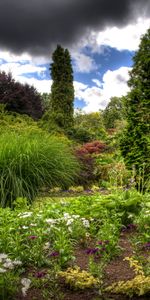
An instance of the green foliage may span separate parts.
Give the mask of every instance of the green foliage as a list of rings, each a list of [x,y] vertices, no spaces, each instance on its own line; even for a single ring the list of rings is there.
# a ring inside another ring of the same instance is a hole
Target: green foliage
[[[74,120],[74,131],[72,135],[73,138],[80,142],[86,142],[98,139],[104,139],[106,138],[106,134],[103,122],[103,120],[102,116],[100,112],[90,113],[86,114],[78,110],[75,115]]]
[[[115,187],[122,187],[127,185],[129,180],[131,176],[130,172],[127,170],[125,164],[122,159],[116,159],[115,155],[111,153],[103,153],[105,154],[100,154],[96,159],[96,173],[97,179],[100,186],[103,182],[103,181],[107,182],[107,184],[111,189]]]
[[[116,128],[116,122],[118,121],[122,121],[124,117],[124,107],[123,98],[125,97],[118,98],[120,97],[112,97],[106,108],[105,108],[103,112],[103,116],[104,124],[107,129],[114,128]]]
[[[1,104],[0,105],[0,133],[6,132],[8,131],[21,133],[30,132],[39,132],[40,130],[38,126],[36,121],[35,121],[30,117],[26,115],[21,115],[17,113],[7,112],[5,108],[5,105]]]
[[[132,169],[133,165],[135,169],[135,177],[137,184],[138,188],[141,190],[145,189],[148,180],[150,175],[150,141],[149,137],[150,133],[150,28],[142,38],[139,48],[133,59],[134,63],[132,71],[130,73],[130,79],[128,83],[131,88],[131,91],[126,98],[125,101],[126,110],[127,110],[126,116],[128,123],[125,131],[120,143],[122,153],[125,159],[125,162],[128,168]]]
[[[54,120],[58,126],[65,129],[69,128],[73,126],[73,113],[74,109],[73,105],[74,97],[73,76],[73,72],[71,64],[71,60],[69,52],[67,49],[63,49],[60,45],[58,45],[52,56],[53,62],[50,67],[51,75],[53,82],[51,89],[51,112]]]
[[[78,165],[68,146],[66,141],[62,138],[50,137],[42,131],[36,132],[23,132],[21,134],[14,132],[5,132],[0,135],[0,199],[2,208],[8,205],[12,207],[14,200],[18,197],[26,197],[30,202],[34,199],[41,187],[46,186],[51,187],[58,186],[65,188],[73,183],[78,169]]]
[[[42,107],[44,112],[48,110],[49,108],[50,110],[51,104],[51,94],[49,93],[44,93],[42,94],[41,95],[41,99]]]

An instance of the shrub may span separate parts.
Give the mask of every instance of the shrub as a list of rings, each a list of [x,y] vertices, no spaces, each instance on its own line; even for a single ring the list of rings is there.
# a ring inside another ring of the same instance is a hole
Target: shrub
[[[1,104],[0,105],[0,133],[5,132],[9,130],[12,131],[19,132],[19,133],[27,131],[39,131],[39,128],[37,122],[35,121],[30,117],[26,115],[22,115],[17,113],[7,112],[5,105]]]
[[[95,170],[96,157],[98,154],[103,152],[107,149],[107,145],[104,143],[99,141],[95,141],[93,142],[84,144],[84,145],[79,148],[76,149],[75,154],[79,162],[80,162],[81,168],[80,174],[78,178],[78,184],[84,186],[84,188],[86,188],[90,185],[95,182],[96,178],[96,168]]]
[[[83,145],[80,149],[82,151],[86,153],[87,154],[99,154],[104,152],[105,150],[106,152],[107,146],[104,142],[98,141],[92,141],[94,142],[87,143]]]
[[[49,137],[46,133],[38,132],[22,132],[22,134],[14,132],[4,132],[0,137],[0,199],[2,207],[13,206],[13,201],[18,197],[25,197],[31,201],[34,199],[41,187],[46,186],[50,188],[57,186],[65,188],[72,184],[78,169],[78,164],[64,138]]]

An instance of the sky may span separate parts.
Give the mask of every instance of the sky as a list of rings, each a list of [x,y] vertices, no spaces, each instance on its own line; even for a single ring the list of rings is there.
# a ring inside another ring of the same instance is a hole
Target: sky
[[[145,34],[150,25],[150,0],[44,0],[0,0],[0,71],[11,72],[15,80],[32,85],[41,93],[50,93],[52,81],[50,76],[49,69],[52,54],[58,44],[70,50],[74,75],[75,101],[75,108],[81,108],[87,113],[97,111],[106,107],[109,102],[111,97],[125,95],[129,90],[127,83],[129,76],[129,72],[134,64],[132,59],[139,46],[141,36]]]

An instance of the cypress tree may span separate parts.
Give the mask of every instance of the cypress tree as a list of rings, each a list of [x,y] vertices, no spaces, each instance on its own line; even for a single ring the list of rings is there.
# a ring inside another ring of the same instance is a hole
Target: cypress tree
[[[131,87],[131,92],[127,96],[125,102],[126,111],[126,115],[128,123],[126,130],[121,140],[120,144],[122,153],[125,159],[126,165],[131,169],[134,165],[136,184],[140,190],[147,185],[148,180],[150,177],[150,29],[148,29],[147,33],[142,37],[139,49],[135,54],[133,60],[133,68],[130,73],[130,78],[127,84]]]
[[[56,49],[53,53],[52,58],[53,62],[52,62],[50,67],[51,75],[53,82],[51,89],[51,112],[54,120],[58,126],[66,130],[73,126],[73,122],[74,102],[74,96],[73,77],[73,73],[70,54],[68,50],[63,48],[59,45],[58,45]]]

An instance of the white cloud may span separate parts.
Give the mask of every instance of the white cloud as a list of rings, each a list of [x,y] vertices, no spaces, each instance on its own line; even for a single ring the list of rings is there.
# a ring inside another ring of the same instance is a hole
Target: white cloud
[[[92,79],[92,83],[93,82],[99,87],[103,86],[102,85],[102,82],[100,80],[96,79]]]
[[[108,101],[109,98],[113,96],[117,96],[119,97],[126,94],[129,90],[129,87],[127,86],[127,82],[129,78],[129,73],[128,73],[131,68],[127,67],[121,67],[118,69],[113,71],[109,70],[103,75],[103,98],[104,98]]]
[[[20,61],[19,62],[21,63],[22,61],[22,63],[26,61],[30,61],[31,60],[31,56],[28,54],[24,53],[20,55],[16,55],[8,51],[0,51],[0,58],[4,60],[9,63],[9,62],[11,63]]]
[[[83,73],[90,73],[92,71],[97,69],[96,63],[95,62],[93,58],[83,53],[76,51],[72,50],[71,52],[73,60],[74,68],[76,72]]]
[[[78,82],[78,91],[77,96],[78,94],[78,99],[85,101],[85,105],[83,109],[86,112],[94,112],[99,110],[100,109],[104,109],[108,103],[111,97],[116,96],[120,97],[121,96],[125,95],[129,91],[129,87],[127,85],[127,80],[129,79],[129,75],[128,73],[131,68],[126,67],[122,67],[118,69],[113,71],[109,70],[103,75],[103,79],[102,86],[100,87],[94,87],[96,86],[90,87],[84,86],[83,88]]]
[[[1,71],[5,71],[6,73],[11,72],[13,76],[16,80],[16,77],[22,74],[34,73],[37,72],[39,76],[41,74],[42,76],[42,72],[46,71],[46,67],[42,67],[34,65],[31,63],[22,64],[21,62],[12,62],[8,63],[9,62],[0,65],[0,69]]]
[[[83,99],[85,90],[88,88],[88,85],[86,85],[80,82],[76,81],[74,81],[75,96],[75,98],[79,98],[77,99],[82,100]]]
[[[46,71],[46,67],[37,66],[32,63],[33,62],[28,61],[27,63],[23,64],[22,63],[13,61],[15,62],[10,61],[12,62],[2,63],[0,66],[0,71],[5,71],[6,73],[11,72],[14,79],[24,84],[24,83],[28,83],[29,85],[33,85],[38,91],[38,92],[42,93],[46,92],[49,93],[51,88],[52,80],[48,80],[42,79],[43,76],[43,72]],[[24,75],[30,73],[37,73],[40,77],[41,79],[38,79],[34,77],[33,76],[29,78]],[[16,59],[15,57],[14,60]]]
[[[141,36],[143,35],[150,26],[150,19],[146,19],[138,18],[136,22],[137,23],[127,25],[127,26],[121,28],[115,27],[108,27],[104,30],[99,32],[91,32],[91,34],[88,38],[87,43],[90,44],[91,48],[92,48],[93,52],[102,52],[104,46],[108,46],[113,47],[120,51],[123,50],[136,51],[138,48]]]
[[[36,88],[38,92],[43,93],[50,93],[52,82],[52,80],[40,80],[33,77],[31,78],[29,78],[22,76],[17,77],[20,78],[17,80],[24,84],[27,83],[30,85],[32,85]]]

